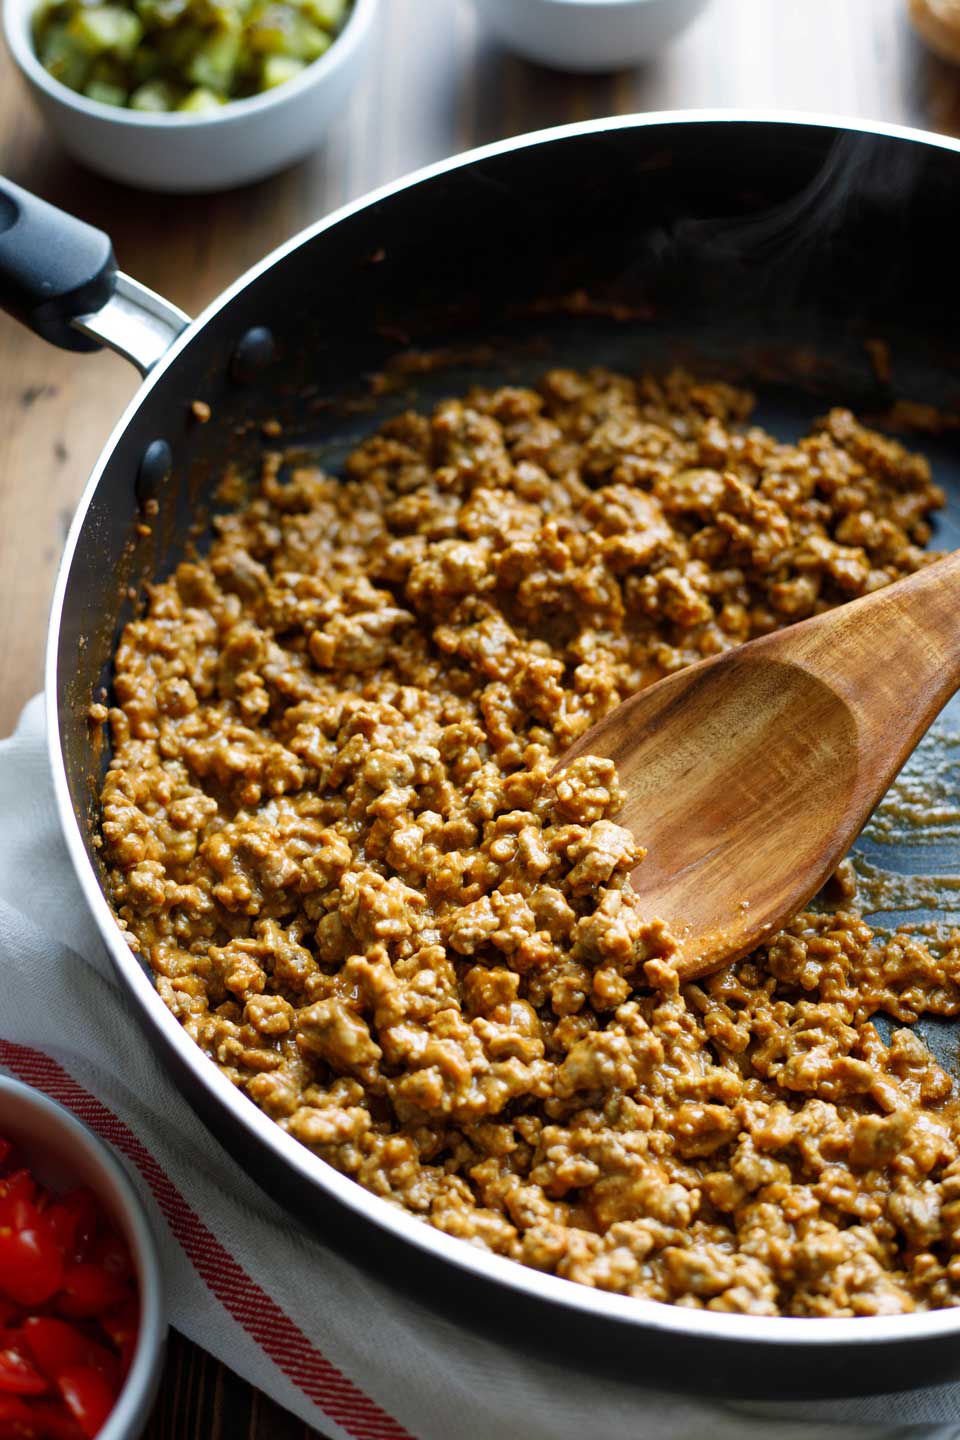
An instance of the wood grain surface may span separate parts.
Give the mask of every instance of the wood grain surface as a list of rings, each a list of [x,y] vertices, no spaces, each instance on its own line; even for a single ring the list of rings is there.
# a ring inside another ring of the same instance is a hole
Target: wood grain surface
[[[262,184],[213,197],[167,198],[129,190],[86,173],[64,157],[34,114],[5,53],[0,53],[0,172],[110,231],[121,267],[193,314],[253,262],[304,225],[375,185],[475,144],[547,126],[614,113],[693,107],[746,106],[852,114],[960,134],[960,73],[928,55],[907,25],[906,0],[712,0],[703,15],[656,63],[609,76],[582,78],[553,73],[512,58],[482,31],[469,0],[382,0],[377,36],[365,76],[323,146],[304,164]],[[0,735],[11,730],[22,703],[39,687],[49,598],[65,529],[90,467],[137,384],[134,372],[113,355],[78,356],[53,350],[0,316]],[[147,1434],[150,1440],[290,1440],[314,1434],[195,1347],[175,1336],[159,1404]]]

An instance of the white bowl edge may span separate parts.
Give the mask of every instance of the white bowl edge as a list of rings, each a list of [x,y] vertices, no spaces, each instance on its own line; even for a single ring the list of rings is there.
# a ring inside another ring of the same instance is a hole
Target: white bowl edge
[[[98,1440],[134,1440],[141,1432],[158,1387],[167,1329],[163,1306],[163,1285],[156,1241],[143,1205],[127,1174],[108,1146],[68,1111],[38,1090],[0,1074],[0,1134],[21,1144],[28,1158],[51,1156],[55,1164],[71,1174],[77,1183],[87,1184],[104,1203],[127,1240],[137,1273],[140,1303],[140,1331],[133,1362],[110,1416],[98,1435]]]

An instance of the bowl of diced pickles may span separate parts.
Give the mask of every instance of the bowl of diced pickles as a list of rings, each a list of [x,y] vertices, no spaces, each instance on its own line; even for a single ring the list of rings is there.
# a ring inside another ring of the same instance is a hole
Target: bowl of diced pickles
[[[327,128],[337,118],[362,67],[379,0],[2,0],[5,36],[14,59],[44,117],[74,158],[111,178],[143,188],[173,192],[212,191],[252,182],[293,164],[319,145]]]

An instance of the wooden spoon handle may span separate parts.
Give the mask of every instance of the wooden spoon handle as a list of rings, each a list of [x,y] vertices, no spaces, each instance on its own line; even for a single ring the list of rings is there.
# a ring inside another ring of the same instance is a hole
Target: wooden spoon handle
[[[960,686],[960,550],[926,566],[913,575],[833,611],[766,638],[781,659],[789,659],[827,683],[845,701],[869,749],[891,751],[888,769],[891,779],[939,711]]]

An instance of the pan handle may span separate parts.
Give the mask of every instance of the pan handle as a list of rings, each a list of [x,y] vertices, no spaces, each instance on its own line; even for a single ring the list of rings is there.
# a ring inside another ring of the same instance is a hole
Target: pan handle
[[[145,376],[191,321],[186,314],[117,270],[109,236],[0,177],[0,307],[49,342],[70,350],[89,351],[109,347],[131,361]]]

